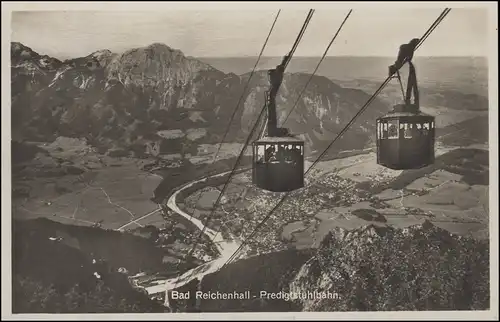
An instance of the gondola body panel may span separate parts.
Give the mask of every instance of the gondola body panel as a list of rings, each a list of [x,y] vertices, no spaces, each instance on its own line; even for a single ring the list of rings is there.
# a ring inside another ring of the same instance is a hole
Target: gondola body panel
[[[435,145],[435,117],[420,112],[416,113],[406,112],[390,113],[377,119],[376,126],[377,136],[377,163],[388,168],[398,170],[422,168],[434,163],[435,155],[434,145]]]
[[[253,142],[253,169],[252,178],[253,184],[262,189],[275,192],[286,192],[298,189],[304,187],[304,142],[298,138],[292,137],[266,137]]]

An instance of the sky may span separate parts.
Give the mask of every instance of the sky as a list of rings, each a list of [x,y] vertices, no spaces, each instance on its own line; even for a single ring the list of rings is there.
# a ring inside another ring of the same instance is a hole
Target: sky
[[[146,46],[153,43],[163,43],[173,48],[181,50],[186,56],[203,57],[234,57],[258,55],[278,10],[261,7],[257,5],[239,10],[229,6],[227,10],[167,10],[163,8],[152,11],[123,11],[16,11],[12,13],[12,31],[11,40],[21,42],[39,53],[63,59],[85,56],[97,50],[106,49],[119,53],[132,48]],[[326,56],[396,56],[399,45],[422,35],[444,9],[439,7],[423,9],[374,7],[355,8]],[[448,15],[419,50],[419,56],[488,56],[489,18],[487,8],[453,8]],[[321,56],[346,15],[349,8],[342,7],[335,10],[332,6],[317,8],[295,56]],[[298,9],[283,7],[263,56],[282,56],[290,50],[307,14],[307,7]]]

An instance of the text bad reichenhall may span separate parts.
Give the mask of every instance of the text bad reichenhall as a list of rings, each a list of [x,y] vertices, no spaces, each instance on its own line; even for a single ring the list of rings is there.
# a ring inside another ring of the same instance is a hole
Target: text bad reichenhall
[[[194,295],[195,299],[208,300],[243,300],[259,298],[266,299],[276,299],[288,301],[302,299],[300,300],[309,299],[339,299],[340,297],[338,293],[332,292],[280,292],[274,292],[260,291],[259,294],[253,294],[249,291],[241,292],[228,292],[196,291]],[[191,292],[185,292],[171,291],[171,300],[180,299],[182,300],[191,298]]]

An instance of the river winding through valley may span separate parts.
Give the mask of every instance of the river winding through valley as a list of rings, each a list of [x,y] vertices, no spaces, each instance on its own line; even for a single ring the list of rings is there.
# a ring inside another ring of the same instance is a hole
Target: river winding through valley
[[[225,240],[220,232],[217,232],[207,227],[204,230],[204,224],[199,220],[181,209],[177,205],[177,198],[178,194],[196,184],[204,182],[211,179],[224,176],[232,171],[227,171],[221,173],[205,177],[188,183],[180,187],[168,198],[167,205],[168,208],[188,220],[204,233],[215,245],[219,253],[219,257],[211,261],[189,270],[179,276],[162,281],[158,281],[158,284],[147,288],[149,294],[165,292],[165,305],[168,306],[168,291],[181,287],[187,284],[194,279],[201,280],[205,275],[213,273],[220,269],[242,243],[238,239],[231,236],[231,240]]]
[[[227,175],[232,172],[229,171],[211,175],[195,180],[183,185],[175,190],[168,199],[166,205],[169,209],[188,220],[199,229],[203,231],[207,238],[209,238],[216,247],[220,255],[214,260],[207,262],[187,271],[181,275],[165,280],[159,280],[155,282],[156,284],[146,288],[147,292],[151,295],[161,293],[165,293],[165,306],[169,306],[168,291],[170,291],[183,286],[195,279],[201,281],[204,276],[218,271],[241,245],[241,240],[231,235],[226,241],[221,233],[207,227],[204,228],[204,224],[198,219],[187,213],[178,207],[177,202],[178,195],[185,190],[197,184],[219,177]],[[341,165],[336,167],[337,171],[374,161],[374,155],[369,155],[364,157],[356,163],[349,162],[348,164]],[[436,150],[436,155],[440,155],[449,150],[441,148]],[[243,169],[237,172],[247,171],[251,169]],[[306,161],[307,166],[312,162]]]
[[[180,193],[196,184],[204,182],[211,179],[228,175],[232,171],[228,171],[211,175],[195,180],[183,185],[174,191],[168,199],[166,204],[169,209],[188,220],[199,229],[204,231],[205,236],[209,238],[216,247],[219,253],[219,257],[211,261],[207,262],[187,271],[181,275],[165,280],[159,280],[155,282],[158,284],[145,288],[150,295],[165,292],[165,306],[169,306],[168,291],[181,287],[196,279],[201,280],[204,276],[215,272],[220,269],[238,248],[241,244],[240,240],[234,236],[230,236],[229,240],[224,239],[221,233],[213,230],[207,227],[204,229],[204,224],[198,219],[187,213],[178,207],[177,202],[177,198]],[[312,162],[306,161],[306,165]],[[242,171],[247,171],[251,169],[245,169]],[[348,167],[353,165],[351,163]]]

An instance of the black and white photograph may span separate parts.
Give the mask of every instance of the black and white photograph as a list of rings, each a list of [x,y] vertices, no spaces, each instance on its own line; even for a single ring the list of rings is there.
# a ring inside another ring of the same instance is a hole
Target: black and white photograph
[[[146,2],[2,3],[2,319],[28,319],[67,318],[69,313],[90,319],[131,313],[138,319],[210,319],[226,312],[235,320],[260,312],[259,319],[314,317],[336,319],[354,311],[359,319],[373,319],[400,312],[399,320],[421,317],[460,319],[498,319],[498,197],[497,2],[379,2],[341,2]]]

